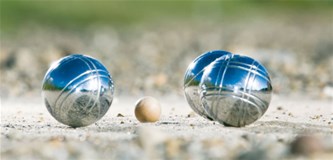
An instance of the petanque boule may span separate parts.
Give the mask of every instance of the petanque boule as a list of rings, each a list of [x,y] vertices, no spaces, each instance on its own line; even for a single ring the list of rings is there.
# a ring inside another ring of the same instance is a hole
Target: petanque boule
[[[91,57],[78,54],[74,54],[62,58],[59,60],[53,63],[45,75],[42,86],[42,94],[44,102],[50,114],[58,121],[66,125],[73,127],[80,127],[87,126],[101,119],[106,113],[112,103],[114,90],[114,84],[111,75],[102,63]]]
[[[205,69],[200,85],[200,95],[202,103],[207,114],[217,121],[227,126],[241,127],[252,123],[261,117],[262,117],[268,108],[271,99],[272,87],[270,77],[265,67],[257,61],[247,56],[233,55],[219,58],[213,62]]]

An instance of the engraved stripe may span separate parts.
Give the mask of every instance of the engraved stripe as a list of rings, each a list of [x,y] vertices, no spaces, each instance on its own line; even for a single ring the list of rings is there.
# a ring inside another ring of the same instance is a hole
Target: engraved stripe
[[[250,97],[252,97],[254,100],[255,102],[256,100],[260,102],[258,103],[262,103],[261,105],[262,107],[266,107],[267,106],[263,103],[265,102],[262,102],[260,98],[257,97],[252,95],[251,92],[252,94],[252,89],[254,81],[255,81],[255,77],[258,75],[251,72],[249,72],[251,76],[250,75],[249,80],[246,86],[247,92],[243,95],[247,95],[247,100],[250,101]],[[253,62],[251,66],[251,71],[256,71],[260,68],[257,67],[261,64],[258,63],[257,66],[256,65],[255,67]],[[250,82],[250,89],[248,89],[247,90],[248,86]],[[258,110],[262,109],[264,108],[260,108]],[[245,125],[245,121],[243,124]],[[250,81],[251,78],[251,83]]]
[[[243,62],[233,61],[232,60],[230,64],[233,65],[237,66],[238,65],[242,65],[246,66],[251,67],[251,65]],[[265,70],[260,69],[258,66],[262,65],[258,62],[255,63],[259,63],[258,64],[256,67],[257,71],[258,71],[264,74],[268,72]]]
[[[202,73],[203,71],[204,73],[204,71],[207,66],[205,67],[199,72],[189,81],[187,81],[189,82],[185,84],[185,87],[188,87],[191,82],[197,77],[198,77],[198,75]]]
[[[85,59],[81,58],[82,61],[88,66],[89,70],[92,70],[91,74],[91,76],[93,76],[95,72],[94,70],[96,69],[94,66],[93,70],[92,68],[86,60],[90,61],[89,60],[88,58],[83,58]],[[86,109],[88,108],[90,103],[92,99],[92,96],[89,96],[89,100],[87,104],[86,102],[86,106],[83,108]]]
[[[233,68],[242,69],[247,71],[250,72],[251,72],[263,78],[269,83],[271,83],[267,76],[263,75],[260,73],[256,71],[251,70],[247,68],[246,68],[239,66],[231,65],[228,67]]]
[[[248,72],[246,78],[245,83],[242,94],[242,99],[244,99],[244,93],[247,93],[247,87],[249,82],[250,76],[252,72]],[[255,62],[254,60],[250,66],[250,70],[252,71],[253,66]],[[244,101],[241,101],[241,106],[243,106]],[[243,120],[245,116],[245,115],[244,111],[243,114]],[[248,100],[249,97],[247,97],[247,101],[249,101],[249,98]],[[239,125],[242,125],[240,123],[242,122],[240,120]],[[244,125],[244,122],[243,123]]]
[[[97,80],[98,80],[98,84],[97,88],[98,86],[98,91],[96,96],[95,99],[93,106],[90,108],[89,113],[90,113],[98,101],[98,108],[97,106],[99,115],[100,117],[100,105],[99,101],[100,95],[101,83],[101,81],[98,75]],[[97,68],[93,62],[89,59],[86,59],[93,65],[94,69],[95,71]]]
[[[91,70],[90,74],[92,74],[89,76],[94,76],[95,71],[94,71],[86,60],[88,58],[81,58],[82,61],[86,64],[89,69],[90,70]],[[82,108],[86,109],[90,103],[92,99],[92,96],[89,96],[89,100],[86,104],[85,102],[85,106]]]
[[[224,78],[227,70],[228,69],[228,65],[233,57],[235,56],[233,55],[231,55],[231,57],[227,59],[226,63],[224,60],[221,66],[220,65],[221,68],[219,69],[221,70],[223,66],[224,68],[221,79],[219,86],[220,87],[219,92],[221,92],[221,88],[223,85]],[[220,74],[220,70],[219,72],[218,76],[218,78]],[[217,101],[217,97],[216,96],[215,101]],[[226,65],[223,65],[224,64]],[[216,87],[216,84],[215,85]]]

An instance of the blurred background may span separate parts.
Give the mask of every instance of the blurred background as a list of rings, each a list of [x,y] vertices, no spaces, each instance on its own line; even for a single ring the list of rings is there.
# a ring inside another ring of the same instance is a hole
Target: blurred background
[[[275,94],[307,94],[321,98],[329,98],[333,96],[333,1],[267,1],[263,2],[251,1],[148,1],[86,1],[44,0],[16,1],[0,0],[0,55],[1,87],[0,96],[3,98],[15,96],[39,96],[41,91],[41,83],[44,75],[52,62],[64,56],[74,53],[80,53],[92,56],[98,59],[108,68],[114,79],[116,87],[116,95],[163,95],[170,94],[183,95],[182,86],[184,72],[191,61],[201,54],[207,51],[220,49],[239,54],[250,56],[265,65],[271,75]]]

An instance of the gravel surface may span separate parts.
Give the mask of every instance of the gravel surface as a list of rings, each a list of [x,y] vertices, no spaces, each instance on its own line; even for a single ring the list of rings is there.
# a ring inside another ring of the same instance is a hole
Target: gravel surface
[[[254,123],[242,128],[225,127],[217,122],[209,121],[193,113],[182,96],[167,96],[155,97],[161,101],[162,109],[162,116],[159,122],[153,123],[141,123],[134,118],[134,103],[141,97],[131,97],[121,96],[116,98],[107,114],[98,122],[87,127],[73,128],[60,124],[49,114],[41,99],[36,97],[14,98],[1,99],[1,159],[135,159],[238,159],[242,160],[287,159],[331,159],[333,155],[333,123],[332,100],[324,99],[316,99],[306,96],[284,96],[274,95],[271,105],[263,117]]]
[[[42,80],[51,63],[69,54],[78,53],[85,54],[99,59],[107,68],[114,79],[117,94],[126,96],[130,95],[151,94],[155,95],[174,94],[182,95],[182,86],[184,74],[187,67],[196,57],[205,52],[212,50],[226,50],[236,54],[247,55],[261,62],[270,73],[275,94],[305,93],[320,98],[333,98],[333,51],[332,25],[330,17],[323,17],[308,19],[303,19],[301,23],[290,23],[289,18],[281,19],[258,19],[258,21],[245,21],[229,24],[221,22],[200,23],[196,22],[191,23],[182,22],[174,24],[139,26],[133,28],[123,29],[108,27],[92,27],[78,33],[73,31],[59,30],[51,28],[36,27],[18,31],[16,36],[8,37],[0,37],[1,44],[0,51],[0,74],[1,88],[0,97],[23,96],[39,94]]]
[[[197,159],[227,159],[250,160],[283,159],[333,159],[333,46],[331,17],[314,13],[307,17],[292,16],[286,13],[286,17],[260,17],[232,23],[211,21],[181,22],[118,28],[94,25],[79,30],[63,30],[45,26],[24,26],[12,36],[1,36],[0,59],[1,135],[1,159],[89,159]],[[216,122],[209,121],[193,113],[183,97],[182,85],[184,73],[189,63],[202,53],[218,49],[225,50],[238,54],[250,56],[263,64],[269,71],[272,81],[274,95],[269,109],[263,117],[254,123],[242,128],[226,127]],[[40,93],[43,76],[52,62],[72,53],[82,53],[99,59],[109,70],[115,82],[115,99],[108,113],[98,122],[87,127],[73,128],[60,124],[48,112],[41,99]],[[140,97],[154,95],[162,103],[162,118],[157,123],[141,123],[134,118],[134,104]]]

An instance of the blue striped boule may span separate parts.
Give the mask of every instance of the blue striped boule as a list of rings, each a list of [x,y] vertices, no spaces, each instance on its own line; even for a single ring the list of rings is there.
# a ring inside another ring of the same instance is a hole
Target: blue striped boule
[[[52,116],[58,121],[64,124],[74,127],[80,127],[89,125],[96,122],[104,116],[108,110],[113,100],[114,84],[111,76],[105,67],[97,60],[89,56],[74,54],[63,58],[53,63],[43,79],[42,93],[45,105]]]
[[[208,115],[217,121],[228,126],[241,127],[252,123],[263,116],[263,115],[268,108],[271,98],[272,88],[270,77],[264,66],[257,61],[249,57],[237,55],[233,55],[229,56],[225,56],[217,59],[208,66],[206,68],[203,74],[200,85],[200,95],[203,106]]]

